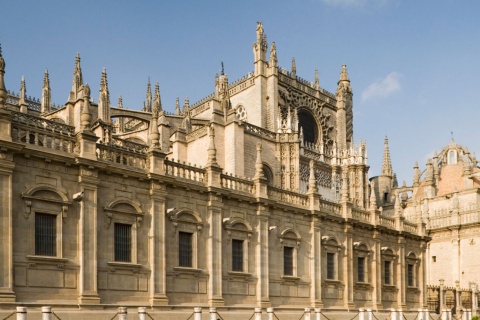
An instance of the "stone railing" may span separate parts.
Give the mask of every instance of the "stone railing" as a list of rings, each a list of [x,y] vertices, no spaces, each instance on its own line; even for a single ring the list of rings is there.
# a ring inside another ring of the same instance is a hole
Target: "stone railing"
[[[112,145],[119,148],[129,151],[145,154],[149,147],[143,144],[118,138],[113,138],[112,141]]]
[[[101,143],[97,143],[96,153],[98,160],[103,161],[110,162],[116,164],[123,165],[135,168],[144,169],[148,167],[147,161],[145,153],[133,151],[126,147],[120,147],[114,144],[107,145]]]
[[[276,134],[273,132],[269,130],[247,123],[244,123],[244,131],[264,138],[275,139],[276,139]]]
[[[19,112],[12,112],[13,117],[12,130],[11,134],[14,141],[26,143],[55,150],[59,150],[72,153],[74,150],[75,143],[74,132],[74,127],[64,124]]]
[[[361,221],[370,222],[371,220],[371,216],[369,211],[359,208],[352,208],[352,218]]]
[[[320,210],[323,212],[330,214],[337,215],[341,215],[341,208],[340,204],[322,199],[320,203]]]
[[[238,191],[251,194],[253,193],[253,181],[245,179],[239,178],[238,177],[226,174],[222,174],[221,177],[221,183],[222,187],[226,189]]]
[[[416,223],[405,220],[404,219],[403,226],[404,231],[415,234],[417,233],[417,225]]]
[[[215,93],[213,93],[203,98],[202,99],[191,106],[190,107],[190,113],[191,117],[194,117],[201,113],[210,108],[210,103],[212,98],[213,99],[215,97]]]
[[[379,217],[379,221],[380,225],[393,229],[395,229],[395,218],[391,216],[381,215]]]
[[[174,159],[170,160],[167,157],[164,161],[164,166],[165,174],[167,175],[192,181],[204,183],[205,181],[205,169],[195,165],[193,166],[184,162],[180,162],[179,160],[175,161]]]
[[[461,212],[459,216],[459,223],[462,224],[466,224],[480,222],[480,213],[477,208],[477,210],[471,211]]]
[[[254,72],[250,73],[246,76],[232,83],[233,84],[229,86],[229,95],[231,96],[252,86],[256,83],[253,77],[253,73]]]
[[[208,128],[207,126],[203,126],[196,130],[191,132],[186,135],[186,139],[187,143],[195,140],[208,134]]]
[[[285,190],[274,187],[268,187],[268,198],[274,200],[303,207],[303,208],[307,208],[309,204],[308,196],[304,194],[297,193],[292,191]]]

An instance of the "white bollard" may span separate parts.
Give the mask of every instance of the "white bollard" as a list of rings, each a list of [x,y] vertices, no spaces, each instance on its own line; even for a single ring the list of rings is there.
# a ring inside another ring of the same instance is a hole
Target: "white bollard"
[[[365,320],[365,309],[361,308],[359,310],[359,315],[358,319],[361,320]]]
[[[403,311],[400,307],[400,309],[397,309],[397,316],[398,320],[403,320]]]
[[[274,320],[274,309],[272,308],[267,308],[267,320]]]
[[[424,320],[428,320],[430,319],[429,310],[430,309],[426,308],[424,310],[424,318],[425,316]]]
[[[256,308],[254,309],[254,313],[255,315],[254,320],[262,320],[262,308]]]
[[[315,313],[315,320],[321,320],[321,310],[320,308],[316,308],[314,309]]]
[[[306,320],[311,320],[311,309],[309,308],[305,308],[304,311],[304,315],[303,319]]]
[[[472,310],[471,309],[467,309],[467,319],[470,320],[472,317]]]
[[[447,309],[442,309],[442,311],[441,316],[442,320],[448,320],[448,314]]]
[[[118,307],[118,319],[121,320],[127,320],[127,307]]]
[[[367,320],[373,320],[373,314],[372,309],[367,309]]]
[[[42,320],[51,320],[51,307],[49,306],[44,306],[41,308],[42,314]]]
[[[452,318],[452,309],[447,309],[447,320],[451,320]]]
[[[138,319],[141,320],[146,320],[147,313],[146,308],[147,307],[138,307]]]
[[[27,320],[27,307],[16,307],[16,315],[17,313],[16,319],[19,320]]]
[[[217,320],[217,309],[215,307],[211,307],[210,309],[209,307],[210,319],[211,320]]]
[[[397,313],[395,309],[393,308],[390,309],[391,313],[390,318],[392,320],[397,320]]]
[[[421,308],[420,307],[417,311],[417,317],[415,317],[419,320],[424,320],[424,310]]]
[[[467,313],[465,309],[464,308],[460,309],[462,310],[462,314],[461,319],[463,320],[467,320]],[[468,320],[470,320],[469,318]]]
[[[202,308],[198,307],[194,308],[194,320],[202,320]]]

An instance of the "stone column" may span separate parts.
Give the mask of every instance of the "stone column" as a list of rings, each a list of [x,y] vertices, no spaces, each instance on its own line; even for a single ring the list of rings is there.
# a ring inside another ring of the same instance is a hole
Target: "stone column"
[[[208,286],[208,300],[210,306],[220,306],[224,304],[224,301],[222,295],[222,258],[223,260],[222,251],[222,208],[223,204],[218,196],[214,193],[210,193],[209,198],[209,202],[207,210],[208,212],[208,223],[209,227],[208,230],[209,234],[207,242],[207,262],[209,275]]]
[[[9,154],[2,152],[0,154],[0,239],[2,244],[0,247],[0,303],[7,302],[14,302],[16,298],[13,289],[13,231],[12,208],[13,187],[12,182],[13,168],[14,170],[15,165],[13,161],[13,154]]]
[[[311,239],[312,243],[310,257],[311,255],[311,296],[312,306],[319,308],[323,306],[322,297],[322,246],[321,221],[317,216],[313,216],[312,219],[311,235]]]
[[[255,251],[256,273],[257,279],[256,298],[258,307],[266,307],[270,306],[269,293],[269,227],[268,223],[269,219],[269,214],[268,209],[264,204],[259,204],[257,210],[257,238]]]
[[[343,274],[343,283],[346,285],[344,293],[344,302],[346,308],[351,309],[355,307],[355,304],[353,300],[354,289],[353,286],[354,281],[353,278],[353,244],[352,227],[350,224],[346,224],[344,231],[346,236],[345,241],[345,252],[343,260],[343,264],[342,268]]]
[[[403,237],[399,237],[398,242],[399,248],[398,252],[397,275],[397,282],[396,284],[398,289],[398,293],[397,300],[398,307],[406,308],[406,278],[405,271],[406,267],[405,262],[405,240]]]
[[[81,165],[79,171],[79,186],[83,193],[83,198],[80,202],[79,235],[79,249],[80,263],[79,286],[79,304],[97,304],[101,302],[97,291],[97,251],[98,245],[97,241],[98,219],[97,215],[98,201],[98,197],[97,192],[99,180],[97,171],[91,169],[85,165]]]
[[[444,283],[444,279],[440,279],[439,282],[440,282],[439,293],[439,309],[442,310],[446,308],[445,303],[445,295],[444,290],[445,292]]]
[[[381,245],[378,232],[374,231],[373,237],[375,242],[373,247],[372,254],[373,260],[371,264],[372,268],[372,281],[374,285],[374,290],[372,298],[372,303],[374,307],[378,310],[383,309],[382,298],[382,280],[381,249]]]
[[[421,291],[419,299],[419,306],[424,308],[428,307],[427,304],[427,296],[426,298],[427,290],[427,279],[426,281],[427,275],[427,264],[428,256],[426,253],[426,244],[422,243],[420,259],[419,264],[419,268],[418,273],[419,277],[417,286]]]
[[[164,305],[168,304],[168,299],[166,295],[166,266],[165,237],[166,233],[165,220],[166,212],[167,208],[165,206],[167,192],[165,185],[152,180],[150,183],[150,217],[151,221],[149,233],[150,235],[149,253],[150,269],[150,301],[152,305]]]

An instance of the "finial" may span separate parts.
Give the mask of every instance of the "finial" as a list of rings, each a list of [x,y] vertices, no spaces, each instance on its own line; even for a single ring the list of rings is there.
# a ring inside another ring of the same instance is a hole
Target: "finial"
[[[5,103],[7,98],[7,92],[4,81],[5,66],[5,62],[3,58],[1,48],[1,43],[0,45],[0,107],[4,106]]]
[[[317,89],[318,91],[319,87],[319,80],[318,69],[315,69],[315,74],[314,85],[315,89]]]
[[[188,113],[189,115],[189,101],[188,96],[187,96],[184,101],[184,106],[182,112],[185,117]]]
[[[294,78],[296,75],[296,64],[295,59],[293,56],[292,58],[291,73]]]
[[[158,117],[158,113],[162,111],[162,108],[160,94],[159,84],[160,83],[156,82],[155,89],[154,100],[154,104],[153,109],[156,110]]]
[[[150,78],[149,76],[147,85],[146,100],[145,110],[143,111],[147,112],[151,112],[152,110],[152,98],[151,87]]]
[[[90,88],[87,82],[84,86],[84,88],[83,107],[81,115],[81,121],[82,129],[85,130],[90,130],[91,115],[89,110],[90,98]]]
[[[384,151],[382,165],[382,175],[384,176],[388,176],[393,177],[392,166],[391,162],[389,149],[388,142],[388,138],[389,137],[385,136],[384,143]]]
[[[209,146],[207,150],[208,157],[207,160],[207,166],[218,165],[216,161],[216,150],[214,140],[215,137],[214,126],[212,122],[209,127]]]
[[[44,79],[42,91],[41,106],[41,114],[45,114],[50,112],[51,110],[51,95],[49,79],[48,69],[45,69],[44,75]]]
[[[269,66],[272,67],[276,67],[278,63],[277,55],[276,50],[276,46],[275,42],[272,42],[271,50],[270,53],[270,57]]]
[[[311,192],[315,192],[317,191],[317,187],[315,175],[314,166],[314,161],[312,160],[310,160],[309,166],[310,170],[308,186],[308,191]]]
[[[451,131],[451,140],[453,143],[454,140],[453,131]]]
[[[122,109],[123,107],[123,101],[122,96],[119,96],[118,100],[118,104],[117,108],[118,108]]]
[[[376,210],[376,202],[375,185],[374,180],[371,181],[370,192],[370,210]]]
[[[158,149],[159,147],[159,138],[160,136],[158,130],[158,125],[157,121],[158,115],[158,108],[154,106],[152,113],[152,116],[150,124],[150,143],[151,141],[150,149]]]
[[[349,81],[348,73],[347,71],[347,67],[346,65],[342,65],[342,68],[340,76],[340,81]]]
[[[175,109],[175,115],[180,115],[181,111],[180,113],[179,98],[179,97],[176,98]]]
[[[224,75],[224,64],[222,60],[221,63],[221,75]]]
[[[263,164],[261,154],[262,149],[262,145],[261,143],[257,143],[256,148],[256,153],[255,172],[254,179],[258,179],[265,178],[263,170]]]

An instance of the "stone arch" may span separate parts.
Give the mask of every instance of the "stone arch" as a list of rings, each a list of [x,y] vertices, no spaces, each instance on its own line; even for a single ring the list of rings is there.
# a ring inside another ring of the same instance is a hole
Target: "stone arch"
[[[122,199],[117,199],[111,202],[107,205],[106,205],[104,209],[107,210],[113,210],[126,213],[130,212],[131,213],[133,211],[126,208],[131,207],[136,214],[144,214],[141,207],[140,203],[136,201],[128,199],[126,199],[120,198]]]
[[[48,185],[38,185],[21,194],[23,198],[32,198],[37,200],[41,200],[59,202],[70,204],[70,202],[65,191],[55,187]],[[56,197],[44,197],[49,194],[52,195],[56,195]]]

